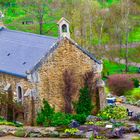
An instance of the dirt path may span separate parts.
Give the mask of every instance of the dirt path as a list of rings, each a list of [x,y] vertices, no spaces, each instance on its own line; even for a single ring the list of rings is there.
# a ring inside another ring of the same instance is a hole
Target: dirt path
[[[119,58],[115,58],[115,62],[122,64],[125,64],[125,60],[123,59],[120,60]],[[132,62],[127,63],[131,66],[140,67],[140,63]]]

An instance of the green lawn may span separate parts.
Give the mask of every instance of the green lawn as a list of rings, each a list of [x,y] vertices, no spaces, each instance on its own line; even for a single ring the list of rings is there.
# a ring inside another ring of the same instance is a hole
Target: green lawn
[[[104,60],[104,68],[103,73],[106,75],[118,74],[122,74],[125,70],[125,65],[124,64],[120,64],[113,62],[112,62],[108,60]],[[133,66],[129,66],[129,73],[138,73],[138,68]]]
[[[14,30],[18,30],[26,32],[30,32],[39,34],[39,27],[38,23],[35,18],[31,16],[26,14],[22,9],[22,8],[16,5],[12,7],[8,7],[5,13],[5,18],[3,20],[5,25],[10,29]],[[46,35],[54,36],[58,36],[58,28],[56,22],[60,19],[60,15],[58,11],[55,15],[55,17],[51,16],[49,16],[46,14],[44,18],[45,22],[45,24],[43,26],[43,32],[44,30],[43,34]],[[22,21],[26,21],[27,20],[35,22],[33,23],[35,24],[25,25],[27,24],[22,24]]]
[[[140,42],[140,27],[138,26],[136,27],[135,28],[130,34],[129,38],[129,42]],[[140,19],[139,18],[139,20],[140,20]]]
[[[128,51],[129,57],[128,59],[131,63],[132,62],[140,63],[140,56],[139,58],[140,54],[140,45],[139,47],[133,48],[129,48]],[[122,53],[121,56],[118,57],[122,57],[122,59],[125,54],[125,49],[122,49]]]

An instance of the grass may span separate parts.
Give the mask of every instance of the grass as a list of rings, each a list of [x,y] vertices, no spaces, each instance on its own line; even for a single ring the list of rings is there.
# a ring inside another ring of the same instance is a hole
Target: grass
[[[112,62],[108,60],[104,60],[104,68],[103,73],[108,75],[117,74],[122,74],[125,70],[125,65],[124,64],[120,64],[113,62]],[[130,66],[129,67],[129,72],[127,73],[138,73],[138,67]]]
[[[127,95],[132,97],[133,98],[137,100],[140,100],[140,88],[134,88],[134,89],[128,92]]]
[[[139,58],[140,54],[140,45],[139,47],[131,48],[128,49],[129,58],[127,59],[131,62],[133,62],[140,63],[140,56]],[[121,58],[122,56],[122,59],[125,54],[125,49],[122,49],[122,51]]]
[[[37,21],[34,17],[31,16],[26,14],[22,9],[22,7],[16,5],[12,7],[8,7],[6,10],[5,14],[5,18],[3,20],[4,24],[10,29],[14,30],[18,30],[26,32],[30,32],[34,33],[39,34],[39,25]],[[44,19],[46,22],[43,26],[44,35],[57,36],[58,36],[58,28],[56,22],[56,20],[57,22],[59,18],[60,20],[60,15],[58,11],[55,15],[55,17],[51,16],[48,16],[47,13],[44,17]],[[22,21],[26,21],[26,20],[32,21],[35,23],[33,24],[28,24],[30,25],[22,24]]]
[[[140,27],[138,26],[134,28],[134,29],[130,34],[129,40],[130,44],[132,42],[140,42]]]
[[[39,34],[39,27],[35,18],[26,14],[19,5],[13,4],[13,6],[9,7],[7,7],[5,14],[4,23],[8,28],[14,30],[18,30],[22,31],[35,33]],[[43,27],[44,35],[54,36],[57,37],[58,35],[58,28],[56,23],[60,18],[62,16],[58,10],[55,14],[55,16],[50,16],[46,14],[45,15],[45,20],[46,22]],[[136,27],[132,32],[130,35],[129,42],[140,42],[140,27]],[[100,3],[101,7],[109,7],[113,4],[115,4],[119,2],[121,0],[108,0],[105,2],[104,3],[100,0],[97,1]],[[34,24],[32,25],[22,25],[22,21],[26,20],[25,19],[33,20],[34,22]],[[102,41],[104,45],[105,44],[108,42],[108,38],[106,38],[106,34],[105,37],[104,36]],[[138,17],[133,17],[136,18]]]

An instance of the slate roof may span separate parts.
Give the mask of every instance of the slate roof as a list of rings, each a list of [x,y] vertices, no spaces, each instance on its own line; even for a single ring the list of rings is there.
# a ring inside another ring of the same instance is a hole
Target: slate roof
[[[29,33],[24,32],[16,31],[5,29],[4,29],[0,31],[0,72],[9,74],[14,75],[20,77],[26,78],[27,77],[27,73],[26,72],[35,68],[35,69],[41,65],[39,65],[41,61],[41,60],[49,54],[49,52],[53,52],[53,50],[57,48],[58,44],[58,39],[53,37],[40,35]],[[86,50],[79,46],[75,44],[77,48],[87,55],[96,62],[100,64],[101,62],[96,59],[95,57]]]
[[[22,77],[26,77],[26,71],[31,69],[36,63],[40,61],[41,58],[45,55],[47,51],[49,51],[54,43],[57,42],[57,39],[53,37],[44,36],[42,35],[38,35],[30,33],[21,32],[17,31],[13,31],[6,29],[2,29],[4,30],[0,31],[0,72],[2,72]]]

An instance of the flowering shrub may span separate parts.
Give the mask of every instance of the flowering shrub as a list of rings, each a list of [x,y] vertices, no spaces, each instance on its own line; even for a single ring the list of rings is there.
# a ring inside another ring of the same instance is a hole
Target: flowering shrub
[[[127,118],[127,112],[125,107],[121,106],[109,106],[105,107],[103,110],[102,109],[98,115],[100,117],[104,120],[115,119],[123,119]]]
[[[117,75],[113,75],[109,77],[108,81],[108,85],[110,89],[113,93],[114,94],[118,95],[119,96],[123,95],[124,93],[134,88],[134,84],[132,80],[131,81],[127,75],[119,74],[115,74]]]
[[[70,129],[65,129],[65,133],[67,133],[71,135],[73,135],[79,131],[77,128],[68,128]]]

